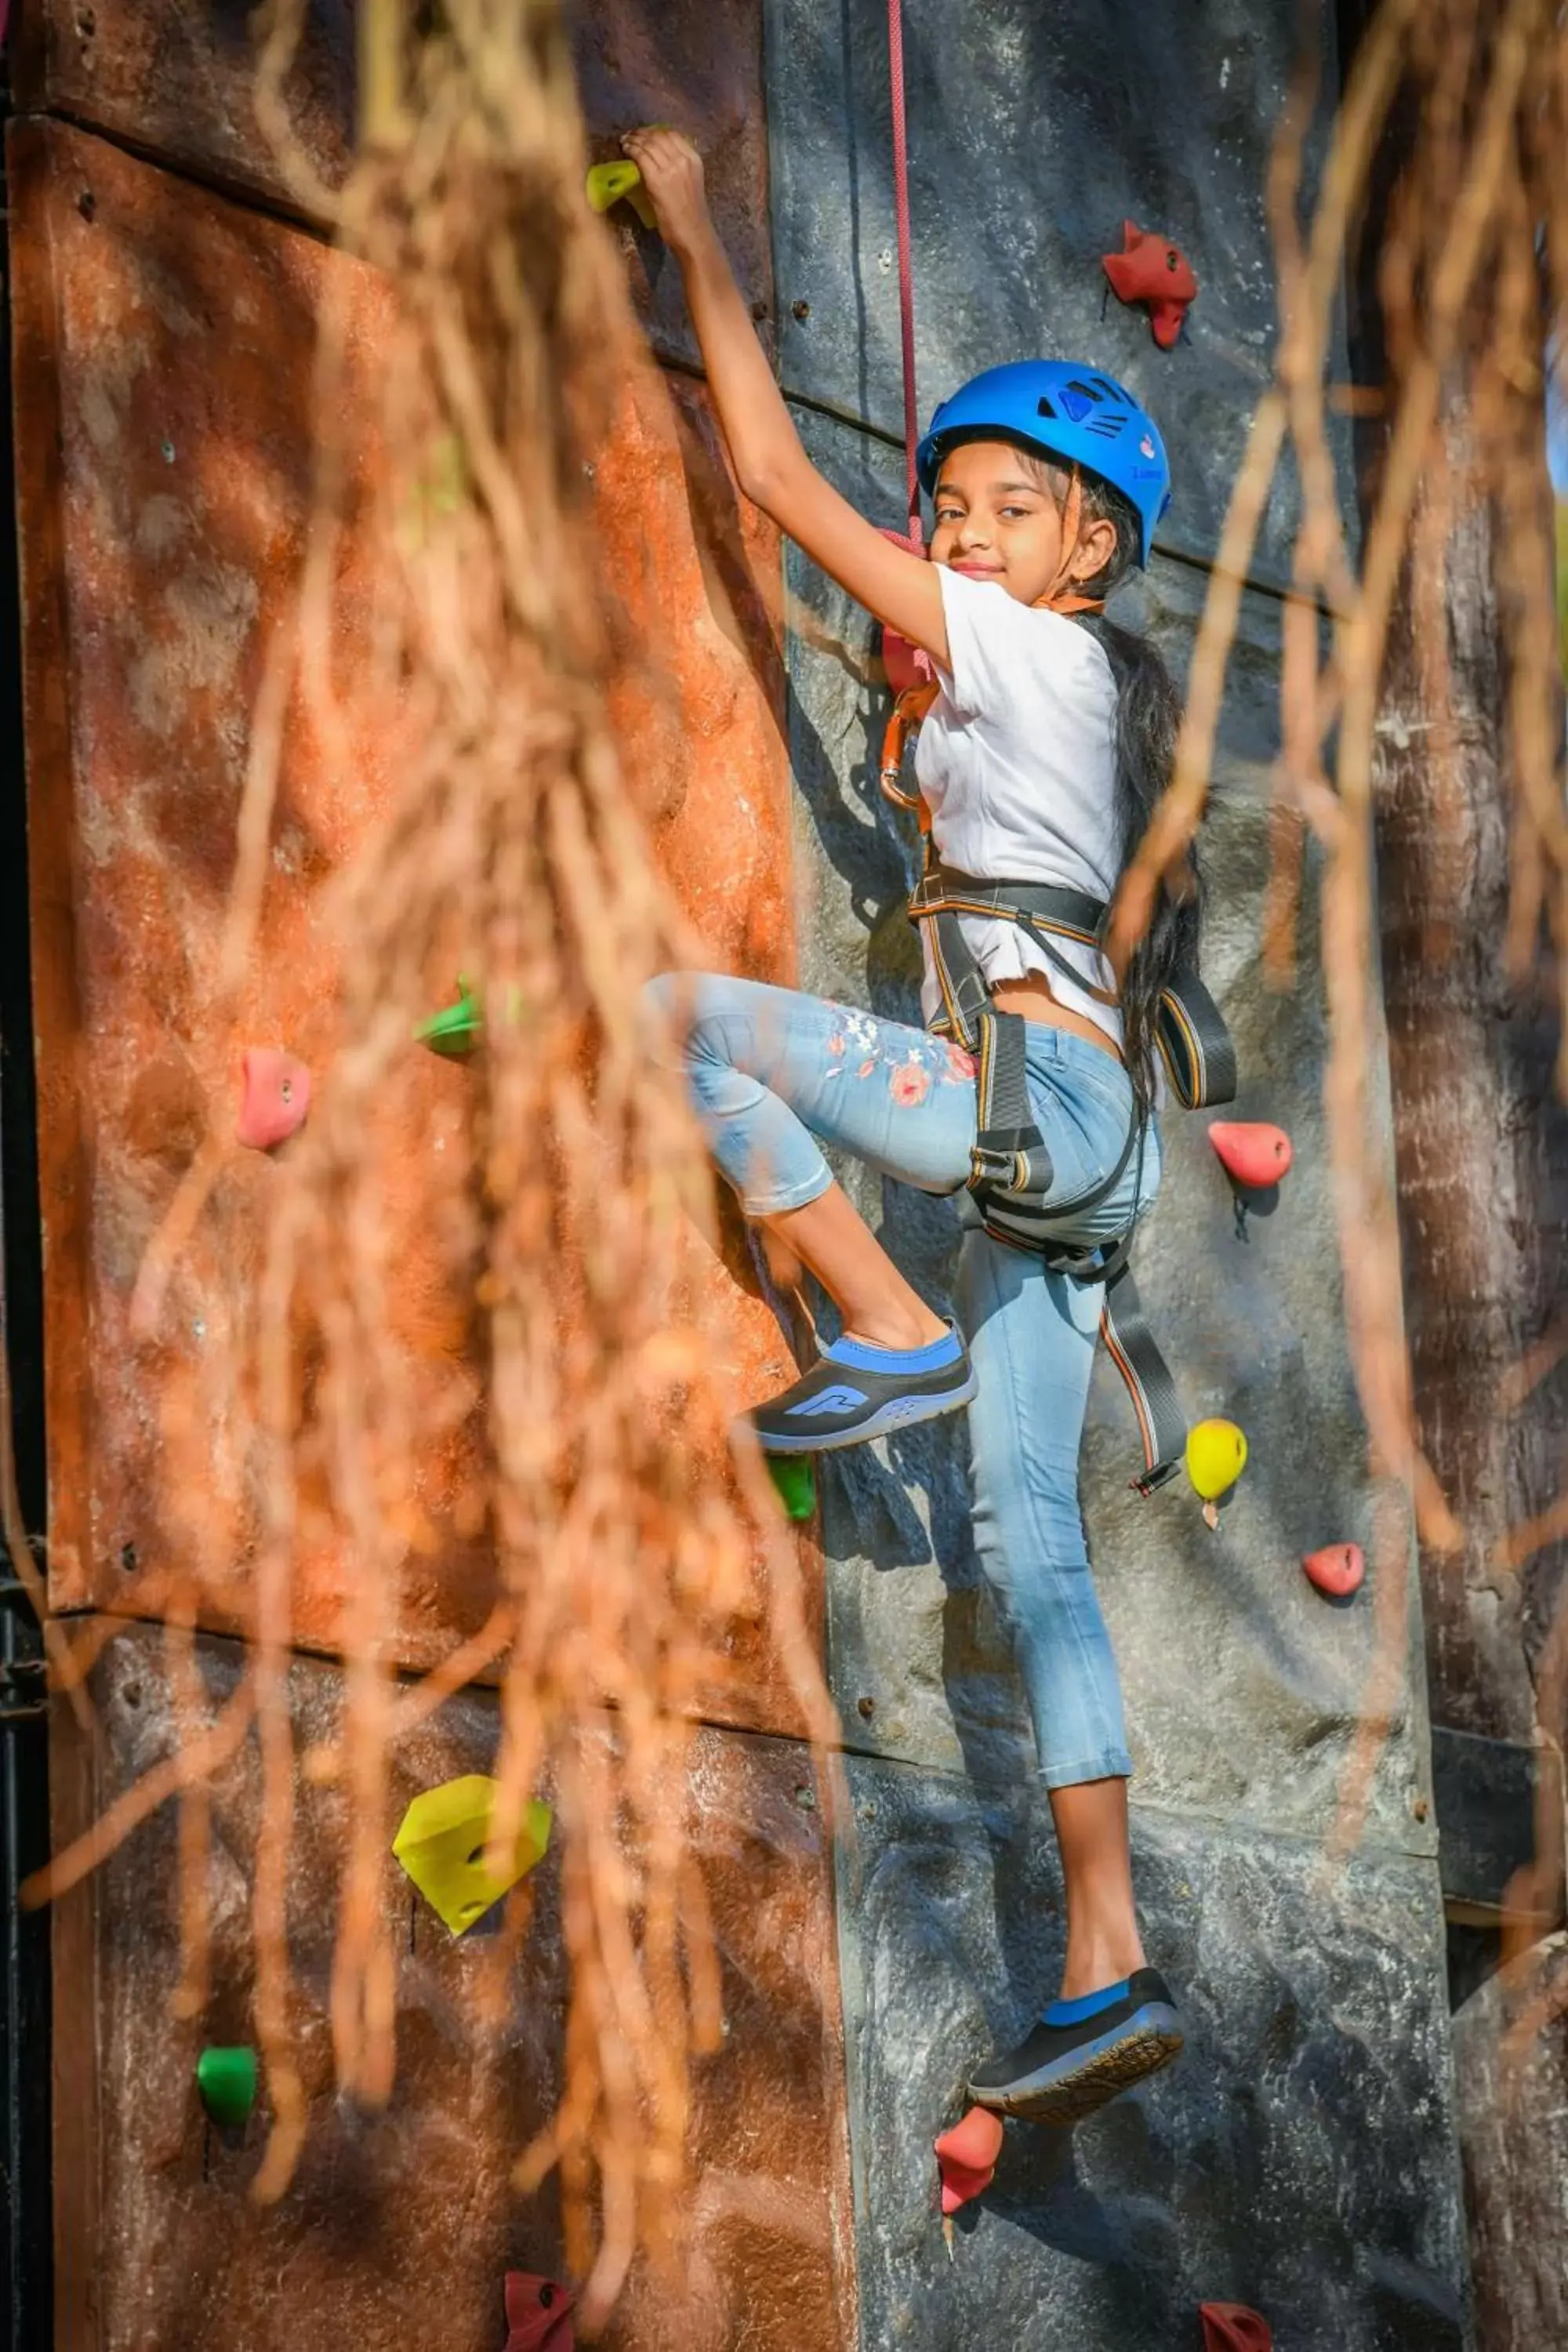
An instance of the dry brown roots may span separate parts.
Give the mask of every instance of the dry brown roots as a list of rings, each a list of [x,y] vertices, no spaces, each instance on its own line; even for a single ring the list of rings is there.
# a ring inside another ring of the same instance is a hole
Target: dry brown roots
[[[208,1341],[198,1390],[169,1383],[160,1486],[187,1502],[162,1581],[181,1750],[53,1868],[50,1887],[67,1886],[159,1798],[180,1787],[184,2011],[206,1998],[207,1783],[257,1724],[264,1788],[255,1878],[256,2014],[272,2124],[257,2193],[274,2199],[289,2181],[308,2121],[293,2043],[284,1903],[299,1765],[286,1686],[299,1570],[335,1548],[345,1564],[343,1730],[337,1753],[310,1759],[352,1798],[331,2001],[338,2083],[364,2103],[384,2101],[394,2075],[394,1958],[384,1892],[392,1745],[466,1677],[487,1670],[501,1683],[497,1857],[511,1844],[523,1801],[547,1782],[556,1811],[569,1990],[562,2108],[517,2169],[525,2189],[560,2165],[571,2262],[591,2329],[614,2299],[638,2243],[668,2257],[678,2238],[691,2053],[715,2047],[721,2019],[702,1880],[688,1848],[687,1744],[738,1618],[763,1619],[813,1738],[835,1735],[794,1550],[758,1456],[732,1459],[721,1349],[700,1326],[685,1234],[711,1219],[711,1178],[678,1087],[651,1067],[639,983],[691,954],[629,798],[605,719],[605,641],[584,478],[629,360],[633,331],[619,257],[582,197],[585,160],[574,80],[555,8],[535,0],[456,0],[417,43],[398,7],[364,8],[364,151],[336,207],[340,241],[395,290],[395,320],[368,385],[349,331],[354,274],[320,328],[318,491],[295,627],[275,648],[258,709],[226,958],[230,984],[243,979],[262,910],[286,713],[300,714],[344,775],[395,713],[395,802],[343,879],[331,916],[343,948],[340,1046],[275,1187],[251,1317]],[[494,1558],[500,1598],[487,1626],[411,1693],[390,1672],[401,1590],[438,1534]],[[462,972],[487,1013],[461,1122],[432,1111],[410,1036]],[[200,1223],[214,1169],[199,1158],[142,1269],[136,1311],[150,1343],[179,1304],[182,1244]],[[190,1633],[204,1610],[237,1601],[254,1636],[242,1687],[209,1722]],[[422,1164],[422,1232],[437,1237],[441,1278],[417,1307],[435,1340],[410,1354],[399,1172]],[[420,1466],[450,1440],[468,1464],[448,1526],[429,1525]],[[273,108],[300,11],[285,5],[271,22],[262,100]],[[374,588],[344,618],[342,561],[352,516],[356,579]],[[213,1475],[212,1431],[235,1430],[233,1492]]]
[[[1512,900],[1506,958],[1521,988],[1551,985],[1560,1020],[1568,974],[1568,826],[1563,795],[1561,681],[1556,655],[1552,503],[1544,470],[1543,373],[1568,301],[1568,31],[1550,0],[1383,0],[1357,48],[1312,206],[1301,205],[1303,147],[1318,93],[1310,66],[1298,74],[1275,144],[1268,194],[1282,311],[1275,383],[1260,403],[1228,510],[1197,639],[1173,783],[1130,875],[1118,914],[1127,939],[1138,936],[1158,882],[1201,822],[1245,577],[1279,467],[1293,455],[1303,502],[1285,613],[1273,867],[1265,919],[1264,975],[1276,987],[1292,984],[1306,839],[1322,850],[1321,951],[1331,1034],[1325,1097],[1349,1336],[1376,1470],[1394,1479],[1380,1503],[1377,1643],[1334,1844],[1353,1843],[1405,1670],[1405,1496],[1430,1551],[1456,1550],[1461,1532],[1416,1439],[1402,1307],[1397,1221],[1377,1111],[1387,1046],[1380,1012],[1372,829],[1385,657],[1401,598],[1407,598],[1422,654],[1424,714],[1437,755],[1454,719],[1446,660],[1446,576],[1458,525],[1479,508],[1496,509],[1503,662],[1510,684],[1505,773],[1512,802]],[[1402,161],[1393,190],[1376,190],[1382,241],[1375,257],[1387,377],[1379,384],[1334,385],[1329,367],[1348,253],[1353,271],[1388,140]],[[1354,488],[1335,467],[1328,419],[1333,408],[1382,422],[1373,499],[1358,549],[1346,543]],[[1560,1031],[1559,1090],[1568,1080],[1568,1032]]]

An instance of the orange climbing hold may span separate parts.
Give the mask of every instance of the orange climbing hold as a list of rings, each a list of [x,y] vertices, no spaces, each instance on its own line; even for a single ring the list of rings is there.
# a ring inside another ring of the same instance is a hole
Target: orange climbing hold
[[[975,2105],[951,2129],[939,2137],[933,2144],[942,2180],[941,2209],[946,2218],[982,2193],[990,2185],[1005,2135],[999,2116]]]
[[[1247,2306],[1230,2303],[1205,2303],[1199,2307],[1205,2336],[1205,2352],[1272,2352],[1273,2341],[1270,2326],[1259,2314]]]
[[[241,1104],[235,1132],[240,1145],[267,1151],[294,1135],[304,1123],[310,1106],[311,1085],[309,1067],[291,1055],[268,1047],[248,1047],[244,1053]]]
[[[1361,1546],[1352,1541],[1321,1549],[1304,1556],[1301,1563],[1304,1573],[1315,1587],[1331,1597],[1342,1598],[1352,1595],[1360,1588],[1365,1574],[1364,1556]]]
[[[1259,1122],[1220,1121],[1210,1124],[1207,1136],[1226,1172],[1234,1182],[1249,1190],[1263,1190],[1278,1182],[1289,1170],[1294,1153],[1288,1135],[1279,1126]]]

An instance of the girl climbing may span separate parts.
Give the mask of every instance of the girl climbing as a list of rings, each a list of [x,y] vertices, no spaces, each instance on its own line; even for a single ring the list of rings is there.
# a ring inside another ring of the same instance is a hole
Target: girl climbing
[[[844,588],[935,665],[914,763],[936,858],[928,869],[923,1012],[939,1034],[784,990],[711,975],[667,976],[650,990],[660,1034],[679,1055],[716,1161],[750,1217],[811,1270],[838,1308],[843,1334],[793,1386],[752,1412],[764,1450],[826,1451],[968,1406],[977,1550],[1011,1617],[1062,1857],[1069,1928],[1061,1992],[1020,2048],[975,2069],[970,2094],[981,2105],[1068,2122],[1171,2060],[1183,2038],[1167,1985],[1145,1962],[1133,1904],[1125,1791],[1131,1769],[1116,1669],[1089,1570],[1078,1496],[1078,1454],[1101,1307],[1101,1251],[1123,1238],[1160,1181],[1153,1051],[1161,991],[1195,948],[1196,895],[1166,896],[1120,983],[1096,945],[1095,925],[1168,777],[1179,706],[1154,649],[1098,618],[1103,600],[1146,555],[1169,486],[1158,430],[1113,381],[1089,369],[1032,362],[988,370],[938,410],[918,457],[935,510],[929,562],[890,541],[850,508],[806,458],[708,213],[700,156],[683,135],[655,128],[625,140],[682,276],[712,395],[741,488]],[[910,1287],[830,1175],[821,1140],[931,1193],[959,1193],[983,1174],[1028,1189],[1035,1230],[1024,1246],[996,1236],[1006,1209],[969,1217],[950,1323]],[[1040,922],[973,904],[1000,877]]]

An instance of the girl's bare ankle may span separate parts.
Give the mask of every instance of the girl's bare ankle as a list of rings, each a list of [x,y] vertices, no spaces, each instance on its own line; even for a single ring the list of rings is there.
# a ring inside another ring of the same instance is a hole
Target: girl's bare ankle
[[[910,1352],[931,1345],[945,1336],[949,1326],[931,1310],[916,1312],[862,1315],[845,1332],[845,1337],[879,1349]]]

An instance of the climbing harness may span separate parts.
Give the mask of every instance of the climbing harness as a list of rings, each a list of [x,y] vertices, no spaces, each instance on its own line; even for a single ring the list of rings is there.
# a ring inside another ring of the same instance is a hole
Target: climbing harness
[[[1113,1195],[1132,1163],[1134,1202],[1141,1189],[1150,1114],[1137,1105],[1121,1155],[1104,1180],[1073,1199],[1051,1201],[1054,1170],[1029,1106],[1026,1063],[1027,1024],[1022,1016],[997,1011],[961,927],[964,914],[1015,922],[1079,988],[1086,984],[1054,940],[1100,947],[1110,911],[1108,904],[1082,892],[1033,881],[976,878],[942,865],[927,835],[926,869],[910,901],[910,920],[925,929],[944,1008],[930,1025],[976,1055],[977,1118],[966,1213],[994,1239],[1042,1257],[1048,1267],[1080,1284],[1103,1284],[1101,1334],[1133,1402],[1144,1454],[1144,1475],[1132,1483],[1145,1495],[1171,1476],[1183,1458],[1187,1429],[1173,1381],[1145,1318],[1129,1265],[1132,1223],[1111,1242],[1085,1248],[1061,1242],[1058,1232]],[[1187,1108],[1226,1102],[1236,1092],[1235,1054],[1217,1008],[1194,971],[1182,974],[1162,996],[1156,1035],[1173,1087]]]

